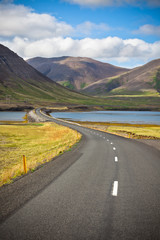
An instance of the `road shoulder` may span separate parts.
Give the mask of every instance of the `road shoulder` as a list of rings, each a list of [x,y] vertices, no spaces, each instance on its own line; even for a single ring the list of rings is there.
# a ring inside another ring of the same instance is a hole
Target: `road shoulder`
[[[76,147],[74,146],[71,151],[65,153],[55,158],[51,161],[43,165],[37,169],[32,174],[31,172],[16,180],[12,183],[8,185],[5,185],[0,188],[0,223],[2,222],[15,212],[31,199],[38,195],[42,191],[50,184],[54,181],[65,171],[73,164],[77,161],[82,154],[82,150],[86,143],[86,139],[83,135],[81,140]]]

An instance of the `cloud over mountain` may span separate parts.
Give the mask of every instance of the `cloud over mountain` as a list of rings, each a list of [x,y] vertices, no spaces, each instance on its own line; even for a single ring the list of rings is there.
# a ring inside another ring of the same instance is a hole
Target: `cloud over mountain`
[[[95,39],[89,38],[79,39],[73,39],[69,37],[65,38],[61,37],[48,38],[39,40],[29,40],[18,37],[14,37],[13,41],[4,41],[3,44],[8,46],[13,49],[17,52],[22,56],[26,58],[31,58],[37,56],[47,57],[60,56],[74,56],[89,57],[97,59],[103,59],[107,61],[113,59],[119,62],[124,62],[130,59],[138,58],[144,60],[158,58],[160,55],[160,41],[153,43],[146,43],[145,41],[138,39],[130,39],[124,40],[117,37],[109,37],[102,39]]]
[[[82,22],[73,27],[73,26],[63,21],[61,21],[55,17],[49,14],[44,14],[36,13],[34,10],[23,5],[17,5],[10,3],[5,4],[1,2],[0,7],[0,42],[11,49],[16,52],[22,57],[26,59],[38,56],[47,57],[72,56],[77,57],[77,56],[94,58],[102,61],[111,62],[116,61],[116,63],[121,63],[134,60],[138,61],[142,60],[145,62],[160,57],[160,41],[149,43],[143,40],[135,38],[134,39],[130,38],[125,39],[115,36],[110,36],[109,33],[111,27],[105,23],[96,23],[89,21]],[[152,25],[144,25],[137,30],[137,33],[151,34],[155,33],[159,34],[159,28]],[[74,0],[74,2],[84,2],[92,4],[110,3],[117,2],[121,3],[121,1],[89,0]],[[103,37],[101,37],[97,34],[103,32]],[[131,3],[137,2],[127,0],[126,2]],[[149,4],[149,0],[145,2]]]

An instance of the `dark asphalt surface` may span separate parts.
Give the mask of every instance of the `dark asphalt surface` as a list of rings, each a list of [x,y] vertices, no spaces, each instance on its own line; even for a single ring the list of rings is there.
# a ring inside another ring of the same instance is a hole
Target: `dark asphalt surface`
[[[83,127],[53,120],[56,122],[74,128],[83,134],[83,138],[76,148],[62,155],[31,174],[29,174],[11,184],[0,189],[0,208],[1,214],[0,239],[13,239],[17,240],[21,239],[72,240],[99,240],[103,239],[108,240],[160,240],[160,151],[144,144],[136,141],[93,130],[83,128]],[[118,182],[118,189],[112,187],[115,181]]]

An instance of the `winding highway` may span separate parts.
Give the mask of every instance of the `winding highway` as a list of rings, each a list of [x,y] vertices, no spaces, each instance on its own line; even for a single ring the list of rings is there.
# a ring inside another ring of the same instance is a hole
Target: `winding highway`
[[[71,151],[60,156],[43,167],[8,186],[3,188],[0,192],[1,196],[0,200],[3,206],[1,210],[3,214],[0,227],[0,239],[27,240],[33,239],[44,240],[153,240],[160,240],[160,152],[149,146],[134,140],[124,138],[99,131],[90,129],[77,125],[54,119],[45,115],[37,108],[36,114],[43,117],[47,120],[55,122],[75,129],[83,135],[82,139],[78,146]]]

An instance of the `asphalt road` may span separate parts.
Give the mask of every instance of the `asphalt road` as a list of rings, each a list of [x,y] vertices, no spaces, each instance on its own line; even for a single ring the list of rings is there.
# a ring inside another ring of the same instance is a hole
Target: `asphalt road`
[[[5,187],[0,190],[2,206],[1,209],[2,215],[0,229],[0,239],[13,239],[17,240],[21,239],[66,240],[99,240],[103,239],[108,240],[160,240],[160,152],[153,148],[137,141],[128,139],[98,131],[84,128],[80,126],[53,120],[64,125],[70,126],[83,134],[82,140],[77,147],[52,161],[36,171],[32,174],[29,174],[10,185]],[[37,110],[38,115],[42,113]]]

